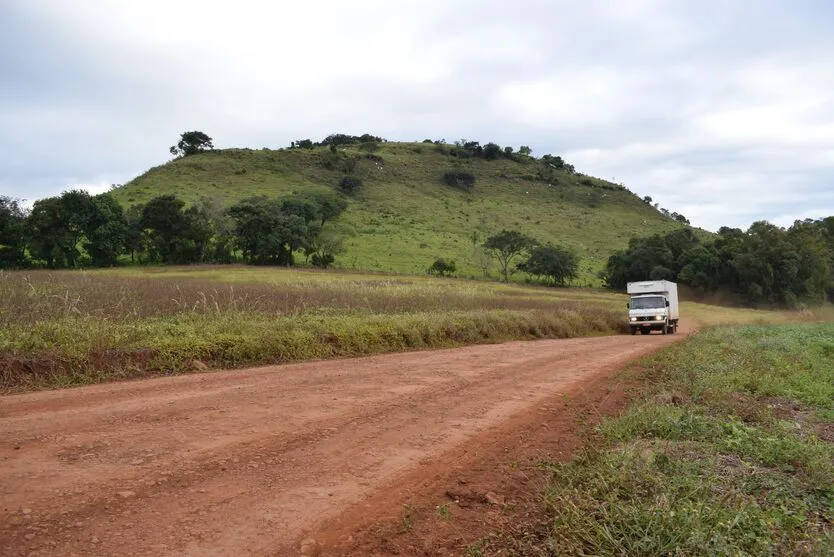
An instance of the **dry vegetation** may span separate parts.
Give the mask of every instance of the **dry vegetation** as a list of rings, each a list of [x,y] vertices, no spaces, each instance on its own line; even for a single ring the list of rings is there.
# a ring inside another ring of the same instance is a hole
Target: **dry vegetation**
[[[624,327],[621,313],[612,309],[609,301],[586,292],[586,301],[566,300],[563,292],[461,281],[255,269],[175,269],[104,272],[29,272],[3,273],[0,288],[0,371],[4,390],[67,385],[154,374],[265,363],[283,362],[529,338],[558,338],[619,332]]]
[[[589,289],[557,289],[463,280],[356,273],[223,266],[207,267],[124,268],[106,271],[0,272],[0,390],[14,390],[82,384],[124,378],[202,370],[208,367],[232,367],[496,342],[517,339],[558,338],[618,333],[625,329],[625,297],[605,291]],[[769,322],[797,317],[793,314],[733,309],[690,303],[683,305],[688,325]]]

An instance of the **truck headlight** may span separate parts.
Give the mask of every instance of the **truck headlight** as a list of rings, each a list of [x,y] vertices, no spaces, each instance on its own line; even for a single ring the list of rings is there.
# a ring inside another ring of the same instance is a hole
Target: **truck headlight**
[[[631,317],[630,320],[631,322],[635,322],[637,321],[637,317]]]
[[[656,315],[655,318],[656,321],[659,321],[664,320],[664,316],[660,315]]]

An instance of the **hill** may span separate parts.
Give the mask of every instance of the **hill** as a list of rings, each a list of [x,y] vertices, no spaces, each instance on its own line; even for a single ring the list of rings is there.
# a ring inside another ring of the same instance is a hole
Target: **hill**
[[[481,277],[485,270],[479,246],[487,237],[503,229],[517,229],[540,240],[571,247],[582,257],[580,284],[597,284],[596,274],[613,251],[626,247],[629,238],[667,232],[683,226],[619,185],[554,167],[551,163],[524,155],[494,159],[451,157],[452,146],[444,144],[387,142],[372,146],[344,145],[335,150],[323,147],[270,150],[235,149],[217,150],[179,158],[150,170],[111,192],[124,206],[143,203],[161,194],[174,194],[190,203],[206,196],[220,198],[226,205],[254,195],[281,197],[295,192],[332,190],[346,173],[361,177],[364,186],[350,198],[348,210],[334,224],[345,237],[346,252],[337,258],[336,267],[405,273],[423,273],[437,257],[455,260],[460,276]],[[462,170],[475,176],[475,185],[469,192],[446,185],[442,176],[449,170]],[[490,274],[496,276],[496,266],[492,264]]]

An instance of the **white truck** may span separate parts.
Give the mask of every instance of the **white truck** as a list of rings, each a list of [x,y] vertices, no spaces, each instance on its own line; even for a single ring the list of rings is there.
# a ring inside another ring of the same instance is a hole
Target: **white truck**
[[[628,304],[630,333],[634,336],[638,331],[642,334],[648,334],[653,330],[659,330],[664,334],[671,334],[676,332],[679,321],[679,311],[678,292],[676,283],[663,280],[653,281],[631,282],[627,283],[627,293],[631,296]]]

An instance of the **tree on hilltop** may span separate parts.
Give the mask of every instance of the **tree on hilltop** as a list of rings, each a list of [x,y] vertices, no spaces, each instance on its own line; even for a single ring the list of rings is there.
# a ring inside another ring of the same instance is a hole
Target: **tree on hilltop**
[[[212,138],[200,131],[188,131],[181,134],[179,142],[175,146],[171,146],[169,150],[172,155],[177,156],[188,156],[200,153],[214,148]]]

